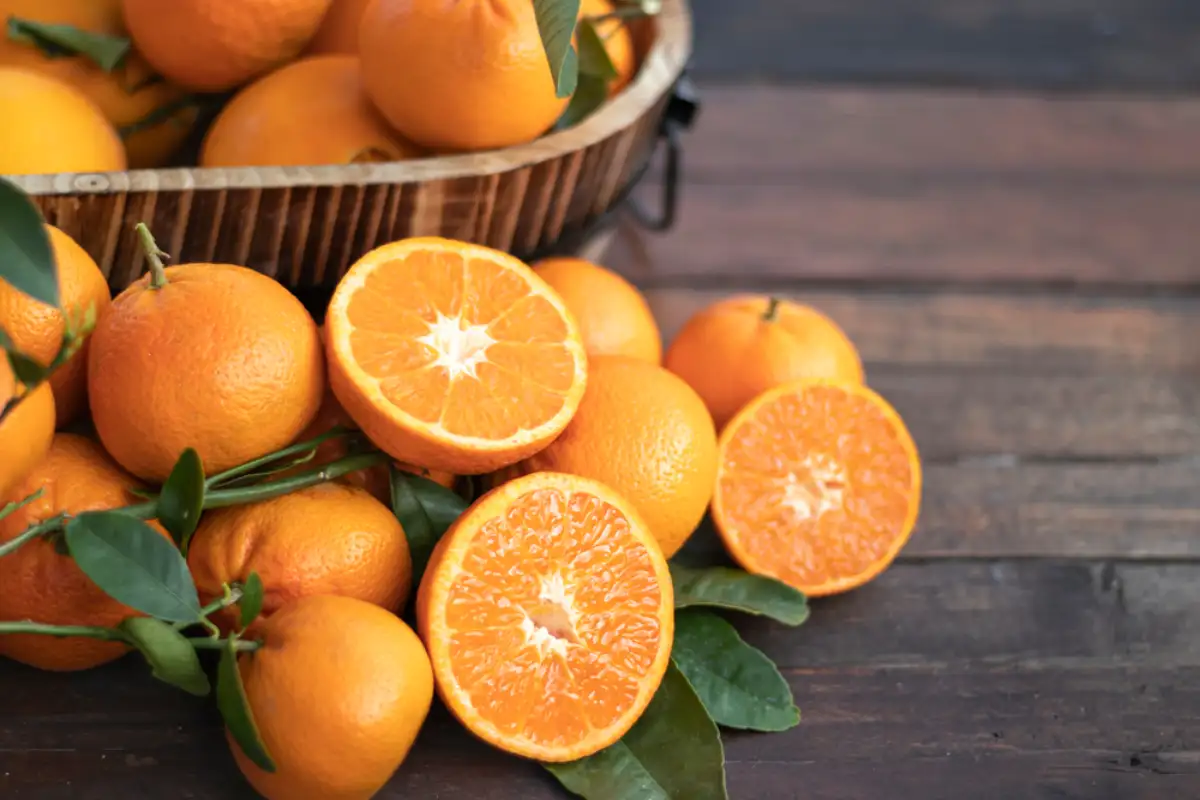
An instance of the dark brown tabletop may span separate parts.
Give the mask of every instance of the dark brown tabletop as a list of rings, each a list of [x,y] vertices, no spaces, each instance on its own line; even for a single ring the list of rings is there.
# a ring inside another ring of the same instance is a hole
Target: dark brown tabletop
[[[697,76],[706,105],[686,143],[685,189],[678,225],[665,236],[622,227],[607,259],[646,288],[668,338],[700,306],[731,291],[770,291],[819,305],[845,326],[864,354],[869,383],[893,402],[911,427],[927,467],[919,528],[896,564],[875,582],[846,596],[814,602],[811,621],[797,629],[738,619],[744,637],[777,659],[793,687],[804,721],[784,735],[726,735],[730,796],[739,800],[1184,800],[1200,796],[1200,103],[1200,8],[1193,0],[697,0]],[[55,676],[0,663],[0,795],[6,799],[235,798],[252,796],[230,759],[213,705],[155,684],[133,657],[85,675]],[[533,800],[566,796],[540,768],[487,749],[437,710],[383,798]],[[696,548],[715,554],[710,531],[702,530]]]

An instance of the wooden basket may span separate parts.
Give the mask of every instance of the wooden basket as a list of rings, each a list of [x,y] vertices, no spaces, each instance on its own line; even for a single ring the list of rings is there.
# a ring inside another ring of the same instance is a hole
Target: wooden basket
[[[96,260],[116,291],[143,275],[145,266],[133,225],[146,221],[174,262],[218,262],[250,266],[296,289],[330,287],[358,256],[380,244],[414,235],[437,235],[484,244],[523,256],[552,245],[567,234],[579,233],[611,207],[651,158],[668,99],[691,54],[692,29],[687,0],[665,0],[660,16],[631,23],[640,62],[639,73],[626,89],[581,124],[520,146],[490,152],[381,164],[314,167],[167,169],[88,174],[59,174],[16,177],[15,182],[33,197],[47,219],[77,240]]]

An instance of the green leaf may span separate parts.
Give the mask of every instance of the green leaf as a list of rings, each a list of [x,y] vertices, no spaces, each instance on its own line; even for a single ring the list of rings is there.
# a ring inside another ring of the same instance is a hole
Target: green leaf
[[[248,759],[257,766],[269,773],[275,773],[275,764],[262,741],[243,685],[237,663],[236,640],[231,636],[222,652],[217,674],[217,702],[219,710],[230,733]]]
[[[19,382],[28,387],[33,387],[42,383],[48,378],[49,372],[47,368],[32,358],[15,350],[7,350],[7,357],[13,373]]]
[[[131,50],[132,44],[130,38],[86,31],[71,25],[46,23],[10,16],[7,22],[7,35],[10,40],[31,44],[51,58],[82,56],[92,61],[106,73],[110,73],[120,65]]]
[[[726,792],[723,748],[718,729],[685,676],[672,664],[654,697],[640,719],[620,741],[592,756],[570,763],[544,765],[566,789],[588,800],[726,800]]]
[[[242,588],[242,595],[239,605],[241,626],[243,630],[255,621],[261,613],[264,600],[264,585],[257,572],[251,572]]]
[[[738,569],[723,567],[699,569],[670,564],[670,569],[674,586],[676,608],[699,606],[719,608],[768,617],[784,624],[794,626],[802,624],[809,616],[807,600],[804,594],[777,580],[762,576],[755,576]]]
[[[599,109],[608,100],[608,81],[597,76],[584,73],[580,75],[577,88],[569,104],[555,125],[556,129],[561,130],[575,126]]]
[[[574,51],[572,40],[580,10],[580,0],[532,0],[539,32],[550,66],[551,74],[555,84],[557,97],[562,98],[568,97],[574,92],[578,75],[578,58]]]
[[[465,511],[467,504],[458,494],[426,478],[410,474],[393,466],[391,470],[391,493],[393,510],[406,535],[413,563],[413,581],[416,586],[420,581],[433,549],[449,527]]]
[[[761,651],[743,641],[732,625],[712,612],[693,608],[677,614],[672,659],[692,685],[711,716],[720,725],[732,728],[770,732],[787,730],[798,724],[801,719],[790,688],[774,663]]]
[[[170,625],[151,617],[132,617],[125,620],[118,626],[143,655],[150,666],[154,677],[164,682],[197,696],[207,696],[211,691],[210,683],[201,665],[195,650],[183,634]]]
[[[111,512],[84,512],[70,520],[65,529],[65,539],[70,555],[94,583],[112,598],[140,612],[171,622],[191,623],[200,620],[200,606],[196,589],[182,554],[166,539],[146,523],[128,515]]]
[[[41,214],[29,198],[14,183],[0,177],[0,278],[34,299],[56,307],[60,304],[54,256]]]
[[[157,500],[157,518],[170,534],[185,555],[188,544],[199,523],[205,496],[205,478],[202,462],[196,450],[187,447],[182,453],[164,484]]]
[[[599,32],[593,19],[588,16],[580,20],[577,33],[579,68],[581,75],[591,75],[609,81],[619,78],[619,72],[611,59],[603,38]]]

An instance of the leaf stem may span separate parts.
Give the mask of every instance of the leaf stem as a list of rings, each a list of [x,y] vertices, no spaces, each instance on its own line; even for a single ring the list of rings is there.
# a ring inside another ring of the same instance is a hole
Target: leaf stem
[[[130,644],[129,640],[122,631],[112,628],[89,626],[63,626],[43,624],[27,620],[26,621],[0,622],[0,635],[15,634],[28,634],[45,635],[60,638],[75,637],[90,638],[106,641],[118,641]]]
[[[204,637],[202,638],[189,638],[188,641],[194,649],[201,650],[222,650],[228,647],[227,640]],[[235,641],[233,646],[236,651],[243,652],[253,652],[261,648],[263,643],[257,640],[245,640],[239,639]]]
[[[168,255],[160,250],[148,226],[143,222],[139,222],[134,228],[139,237],[142,248],[151,273],[150,284],[150,289],[161,289],[166,286],[168,282],[165,272],[165,268],[163,260]]]
[[[205,483],[206,489],[210,491],[217,488],[222,484],[252,472],[258,468],[310,450],[314,450],[322,444],[333,439],[346,436],[354,432],[351,428],[335,427],[326,433],[309,440],[297,443],[278,451],[240,465],[208,478]]]

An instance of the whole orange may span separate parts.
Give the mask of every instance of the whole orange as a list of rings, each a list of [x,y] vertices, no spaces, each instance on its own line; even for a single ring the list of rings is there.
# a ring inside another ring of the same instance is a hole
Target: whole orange
[[[195,448],[210,476],[287,446],[309,424],[319,408],[324,391],[324,364],[318,328],[302,304],[279,283],[248,268],[223,264],[183,264],[162,270],[163,286],[156,285],[161,266],[123,291],[94,330],[89,349],[88,380],[93,422],[104,445],[119,464],[146,481],[162,482],[184,449]]]
[[[587,390],[575,416],[562,435],[541,452],[519,464],[518,472],[556,471],[592,478],[611,487],[633,504],[643,516],[668,559],[680,549],[702,520],[712,495],[717,463],[716,433],[704,403],[686,383],[659,366],[628,357],[600,356],[590,359]]]
[[[237,764],[252,786],[268,800],[368,800],[382,789],[406,757],[432,705],[433,673],[426,651],[414,631],[394,615],[374,605],[348,597],[316,596],[297,600],[266,620],[258,634],[263,646],[240,657],[239,668],[262,741],[276,766],[271,774],[251,763],[231,738],[230,743]]]
[[[490,0],[486,2],[446,2],[442,0],[377,0],[366,7],[361,23],[359,48],[367,93],[392,125],[408,139],[427,148],[470,151],[500,148],[533,140],[550,128],[566,107],[567,100],[557,97],[530,0]]]
[[[68,555],[60,553],[51,539],[41,538],[29,542],[0,560],[0,620],[30,620],[43,624],[111,627],[138,613],[112,599],[93,583]],[[32,525],[60,514],[111,509],[140,502],[130,490],[137,487],[136,481],[119,469],[94,441],[72,434],[57,434],[47,455],[16,489],[15,496],[25,497],[43,489],[41,497],[0,521],[0,544],[11,540]],[[41,635],[0,635],[0,655],[46,670],[69,671],[88,669],[119,657],[127,650],[122,644],[86,638],[58,638]],[[152,526],[166,538],[166,534],[153,522]]]
[[[359,51],[359,31],[362,14],[371,0],[333,0],[306,52],[310,54],[342,54],[357,55]]]
[[[719,430],[752,399],[772,387],[803,378],[822,378],[853,383],[863,383],[863,371],[859,354],[846,334],[829,317],[808,306],[762,296],[734,296],[718,302],[692,316],[680,331],[666,351],[665,366],[690,384],[706,402]]]
[[[645,299],[635,287],[615,272],[578,258],[562,257],[545,259],[533,265],[534,271],[559,293],[578,323],[588,355],[625,355],[656,364],[661,364],[662,350],[660,333],[652,312]]]
[[[127,163],[124,147],[116,131],[100,109],[84,94],[66,82],[30,69],[11,67],[0,67],[0,133],[0,175],[24,175],[63,172],[103,172],[124,170]]]
[[[580,7],[580,17],[593,18],[598,32],[604,41],[606,50],[618,74],[609,87],[609,96],[614,95],[627,85],[634,75],[637,66],[633,39],[626,21],[614,15],[615,7],[611,0],[582,0]]]
[[[232,89],[293,59],[304,49],[315,33],[332,0],[184,0],[122,0],[125,23],[138,49],[157,71],[180,86],[198,92],[220,92]]]
[[[107,71],[85,55],[64,56],[55,51],[49,52],[27,41],[0,37],[0,64],[35,69],[70,83],[90,98],[118,130],[127,129],[124,142],[130,168],[152,168],[165,165],[180,147],[197,120],[197,111],[181,88],[159,78],[136,51],[129,52],[115,69]],[[86,32],[122,38],[127,36],[122,16],[121,0],[0,0],[0,19],[16,18],[21,21],[70,26]]]
[[[51,444],[55,427],[55,401],[49,384],[42,384],[33,392],[22,398],[0,422],[0,509],[9,502],[23,499],[24,495],[18,497],[13,493],[26,475],[43,459]],[[0,415],[21,389],[15,379],[7,358],[0,356]]]
[[[242,89],[222,110],[207,133],[200,156],[200,167],[316,165],[393,161],[419,156],[419,150],[393,133],[364,95],[358,57],[341,55],[306,58],[286,65]]]
[[[65,327],[65,317],[59,309],[37,301],[18,291],[4,281],[0,281],[0,329],[5,330],[20,351],[46,366],[59,354]],[[67,309],[73,321],[81,321],[90,306],[98,320],[108,310],[111,300],[108,284],[96,263],[74,240],[54,226],[46,225],[55,260],[61,307]],[[86,340],[80,350],[50,376],[50,383],[54,391],[58,426],[70,425],[87,407]]]

